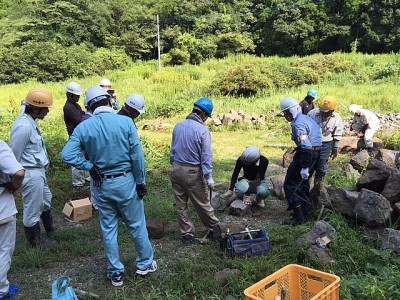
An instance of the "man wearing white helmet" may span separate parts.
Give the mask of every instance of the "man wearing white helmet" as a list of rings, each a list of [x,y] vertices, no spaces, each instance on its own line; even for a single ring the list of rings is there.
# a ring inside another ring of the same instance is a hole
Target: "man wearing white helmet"
[[[293,210],[294,214],[293,220],[288,220],[287,224],[298,225],[304,223],[308,218],[311,211],[310,189],[309,178],[313,173],[319,159],[322,142],[322,137],[320,128],[314,120],[303,114],[299,105],[296,99],[289,97],[285,97],[280,104],[280,109],[284,114],[285,119],[291,123],[292,133],[292,140],[297,144],[296,152],[287,170],[284,182],[284,191],[289,205],[288,210]]]
[[[94,115],[76,127],[68,142],[61,152],[61,157],[63,161],[79,169],[89,170],[93,183],[91,191],[94,197],[99,213],[99,219],[103,237],[104,250],[107,261],[107,275],[113,286],[122,286],[125,269],[120,259],[118,243],[118,221],[121,216],[135,246],[137,254],[135,262],[137,269],[135,274],[144,275],[157,271],[157,265],[154,259],[154,251],[149,239],[145,219],[143,198],[147,193],[145,164],[143,152],[136,128],[128,118],[117,115],[111,107],[111,96],[99,86],[88,88],[86,95],[87,103]],[[89,159],[85,160],[79,155],[83,148]],[[114,155],[117,148],[119,155]]]
[[[51,212],[51,207],[52,195],[48,185],[46,176],[49,165],[49,160],[44,140],[42,136],[36,120],[38,119],[43,120],[48,113],[50,108],[54,107],[52,94],[46,90],[41,88],[37,88],[30,90],[25,100],[25,106],[24,113],[18,117],[12,125],[10,137],[10,146],[16,158],[25,169],[25,177],[21,188],[21,192],[23,204],[23,222],[25,235],[31,247],[43,246],[44,247],[56,245],[56,241],[43,239],[41,234],[40,223],[41,219],[48,237],[54,233],[55,229]]]
[[[232,175],[229,190],[223,194],[223,198],[229,198],[235,193],[236,197],[241,198],[246,205],[251,205],[250,193],[256,193],[256,205],[262,208],[265,207],[264,200],[269,196],[269,188],[265,178],[265,176],[269,162],[267,158],[261,155],[259,149],[254,146],[248,146],[239,158],[237,158],[235,167]],[[239,173],[243,168],[243,176],[238,181]]]
[[[127,97],[125,101],[125,104],[122,108],[118,113],[120,115],[126,116],[130,118],[131,118],[135,125],[136,127],[136,125],[134,120],[139,116],[145,112],[145,101],[143,97],[137,94],[132,94]]]
[[[111,99],[112,107],[115,111],[116,110],[120,109],[120,103],[118,99],[117,98],[117,94],[113,88],[112,90],[112,86],[110,80],[106,78],[103,78],[100,83],[100,87],[101,87],[109,93],[112,98]]]
[[[363,109],[362,106],[354,104],[349,105],[349,110],[353,117],[352,123],[350,128],[351,132],[353,129],[360,137],[363,136],[366,148],[369,154],[373,156],[373,137],[375,133],[379,130],[380,125],[380,121],[376,114],[369,110]]]
[[[78,103],[81,95],[83,94],[81,87],[78,83],[74,82],[70,82],[67,86],[66,91],[66,96],[67,100],[63,108],[64,120],[67,130],[69,138],[76,127],[81,123],[84,113],[82,109]],[[82,171],[75,168],[71,166],[72,178],[72,184],[74,188],[81,187],[85,186],[85,180],[88,176],[87,172]]]

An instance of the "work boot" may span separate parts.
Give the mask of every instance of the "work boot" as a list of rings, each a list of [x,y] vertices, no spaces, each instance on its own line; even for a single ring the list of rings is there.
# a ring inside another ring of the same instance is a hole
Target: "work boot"
[[[306,221],[303,214],[302,210],[301,205],[299,205],[293,208],[293,212],[294,212],[292,217],[283,221],[282,225],[290,225],[294,226],[302,224]]]
[[[374,155],[373,148],[371,147],[367,147],[366,149],[370,157],[374,157]]]
[[[323,177],[321,176],[315,176],[314,179],[314,187],[316,186],[323,181]]]
[[[257,197],[256,198],[256,205],[261,208],[264,208],[265,207],[265,203],[264,199]]]
[[[35,226],[29,227],[24,226],[25,234],[26,237],[31,247],[36,247],[40,246],[45,248],[53,246],[58,244],[56,241],[52,240],[42,240],[41,237],[40,223],[39,222],[34,225]]]
[[[50,209],[46,211],[44,211],[42,212],[41,217],[42,222],[48,237],[51,237],[52,235],[55,231],[55,227],[53,222],[53,218],[51,214],[51,210]]]
[[[244,204],[249,205],[251,205],[252,201],[251,203],[251,196],[249,195],[244,195],[243,198],[243,200],[242,200]]]

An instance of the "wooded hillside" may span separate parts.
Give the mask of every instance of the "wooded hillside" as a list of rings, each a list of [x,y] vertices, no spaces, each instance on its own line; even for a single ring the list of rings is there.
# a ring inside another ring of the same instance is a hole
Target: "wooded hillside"
[[[0,0],[0,66],[2,70],[0,83],[12,83],[25,81],[34,78],[41,82],[62,80],[72,76],[81,77],[93,74],[101,74],[108,69],[122,69],[130,66],[132,60],[148,60],[157,58],[157,14],[159,18],[160,46],[164,64],[174,65],[188,63],[197,64],[206,59],[214,57],[221,58],[233,53],[252,53],[258,55],[277,55],[281,56],[304,55],[315,53],[346,52],[381,53],[398,52],[400,48],[400,0],[381,1],[363,0],[313,0],[289,1],[277,0],[237,1],[205,0],[195,1],[179,0],[68,0]]]

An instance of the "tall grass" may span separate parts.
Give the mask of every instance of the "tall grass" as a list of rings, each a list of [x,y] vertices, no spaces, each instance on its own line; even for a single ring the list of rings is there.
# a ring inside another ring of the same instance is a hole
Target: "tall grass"
[[[329,245],[329,252],[334,258],[334,264],[322,265],[318,261],[304,258],[304,250],[295,246],[296,238],[309,230],[308,226],[291,227],[278,225],[267,217],[274,213],[267,204],[265,218],[258,219],[245,216],[252,226],[264,226],[271,237],[271,252],[265,256],[232,259],[216,245],[181,247],[173,195],[169,180],[169,154],[172,128],[157,131],[140,129],[144,124],[175,123],[182,120],[190,111],[195,100],[206,95],[212,99],[215,107],[213,114],[225,113],[232,109],[266,115],[267,126],[232,126],[221,129],[211,128],[215,179],[221,186],[216,190],[223,193],[228,186],[234,162],[247,145],[256,145],[271,163],[280,165],[284,151],[293,144],[290,138],[290,126],[284,119],[275,116],[281,99],[289,95],[301,100],[309,88],[317,88],[320,98],[328,94],[339,98],[339,111],[344,118],[348,118],[347,106],[354,102],[377,112],[400,112],[400,103],[397,98],[400,93],[400,76],[398,72],[399,54],[377,55],[345,54],[336,53],[327,58],[320,54],[307,57],[293,57],[289,58],[269,57],[259,58],[246,55],[231,56],[222,60],[213,59],[196,66],[189,65],[164,68],[157,72],[157,62],[139,62],[129,70],[108,72],[103,76],[110,79],[122,102],[130,93],[139,93],[146,98],[146,112],[137,123],[146,158],[149,194],[144,198],[147,218],[161,218],[168,222],[165,238],[153,241],[160,270],[145,278],[135,277],[133,262],[136,256],[129,236],[121,222],[119,241],[122,259],[126,267],[125,285],[119,289],[112,288],[106,277],[106,266],[96,212],[92,220],[76,224],[66,223],[61,212],[65,202],[72,198],[88,196],[88,190],[71,190],[70,168],[61,162],[58,154],[68,139],[62,114],[67,82],[39,84],[35,82],[2,86],[0,97],[0,138],[8,142],[10,128],[18,113],[20,102],[31,88],[44,87],[52,92],[57,105],[39,125],[43,133],[52,163],[48,179],[53,195],[53,212],[57,223],[62,227],[55,237],[61,243],[55,249],[33,250],[26,246],[20,216],[18,222],[17,245],[10,274],[11,281],[21,285],[21,299],[37,299],[50,298],[50,285],[61,273],[70,276],[74,287],[99,294],[101,299],[223,299],[229,294],[241,299],[245,288],[289,263],[299,263],[341,276],[341,299],[398,299],[398,283],[400,279],[397,259],[375,251],[376,243],[365,240],[361,231],[340,215],[328,211],[325,217],[337,230],[338,238]],[[250,97],[232,97],[210,94],[210,86],[229,68],[240,64],[301,66],[313,69],[321,76],[316,84],[303,85],[295,87],[265,89]],[[327,183],[347,186],[352,185],[355,181],[347,180],[342,167],[329,169]],[[214,273],[225,268],[242,270],[241,276],[230,276],[222,286],[214,280]],[[81,79],[70,78],[80,83],[84,90],[99,83],[102,77],[94,76]],[[198,217],[192,213],[200,237],[203,229]],[[224,213],[217,216],[222,220],[236,219]],[[340,167],[347,158],[340,154],[337,160]],[[18,209],[22,211],[20,195],[16,193]],[[390,142],[399,143],[395,135]],[[339,70],[333,72],[328,65]]]

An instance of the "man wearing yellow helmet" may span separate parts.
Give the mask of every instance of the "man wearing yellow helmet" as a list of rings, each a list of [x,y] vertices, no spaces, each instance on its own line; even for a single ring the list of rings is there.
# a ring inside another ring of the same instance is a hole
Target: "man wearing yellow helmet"
[[[47,235],[50,236],[55,230],[51,213],[51,205],[52,195],[47,183],[46,172],[49,164],[49,160],[44,141],[36,122],[37,118],[43,120],[49,111],[49,108],[54,107],[52,95],[48,90],[38,88],[30,90],[24,101],[24,113],[20,114],[12,126],[10,138],[10,146],[16,158],[25,170],[25,177],[21,188],[21,192],[23,203],[23,222],[25,231],[25,235],[31,247],[44,246],[51,246],[58,243],[52,240],[45,240],[41,238],[40,220],[42,220]]]
[[[326,96],[320,100],[319,108],[314,109],[309,112],[308,116],[315,120],[318,125],[320,126],[322,135],[322,145],[320,155],[320,159],[316,167],[315,172],[314,185],[322,181],[327,173],[329,156],[333,159],[337,156],[338,152],[339,142],[343,133],[343,122],[341,116],[335,111],[337,107],[337,99],[331,96]]]

